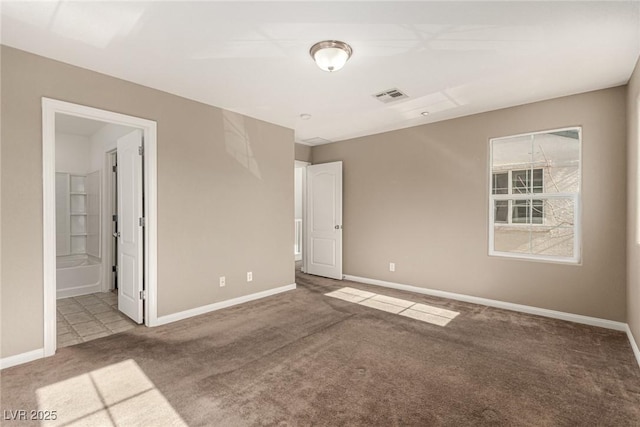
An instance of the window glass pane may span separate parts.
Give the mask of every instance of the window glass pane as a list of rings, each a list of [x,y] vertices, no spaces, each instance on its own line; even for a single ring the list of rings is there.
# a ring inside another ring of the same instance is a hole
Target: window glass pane
[[[535,228],[532,232],[532,254],[551,256],[572,257],[574,254],[574,214],[575,208],[574,199],[570,198],[556,198],[542,201],[545,214],[545,226]]]
[[[530,213],[529,215],[530,207],[530,200],[514,200],[512,203],[512,223],[517,224],[526,224],[530,223]]]
[[[494,223],[508,223],[508,200],[496,200],[494,207]]]
[[[492,194],[508,194],[508,171],[503,173],[493,173]]]
[[[527,194],[530,187],[530,170],[514,170],[512,173],[512,194]]]
[[[532,200],[531,215],[531,222],[534,224],[543,224],[544,220],[544,202],[541,200]]]
[[[543,182],[544,186],[541,192],[546,193],[575,193],[579,192],[580,180],[579,162],[580,158],[580,142],[577,130],[561,131],[534,135],[533,150],[533,168],[540,168],[544,171]],[[534,173],[534,193],[536,184],[536,178]]]
[[[532,174],[533,174],[533,178],[532,185],[533,193],[543,193],[544,191],[543,180],[543,169],[533,169]]]
[[[543,205],[542,209],[544,213],[544,224],[551,227],[567,227],[571,228],[574,227],[574,215],[575,213],[574,198],[554,198],[541,201]]]
[[[544,200],[514,200],[512,203],[512,224],[544,224]]]
[[[547,256],[574,257],[574,218],[575,204],[573,198],[551,198],[553,199],[511,200],[513,218],[511,224],[496,222],[494,226],[494,250],[503,252],[542,255]],[[497,202],[505,203],[509,201],[495,201],[497,210]]]
[[[574,250],[574,230],[572,227],[568,228],[562,227],[560,228],[554,228],[550,230],[540,229],[541,230],[532,229],[531,236],[532,249],[531,254],[550,256],[572,257]]]
[[[491,156],[491,169],[492,173],[503,172],[508,170],[529,169],[533,160],[531,147],[532,139],[532,135],[524,135],[497,139],[492,141]]]
[[[543,180],[543,169],[527,169],[525,170],[516,170],[512,171],[512,194],[527,194],[531,192],[536,193],[542,193],[544,189]]]
[[[498,225],[494,225],[494,250],[502,252],[527,254],[530,253],[531,227],[524,225],[512,226]]]

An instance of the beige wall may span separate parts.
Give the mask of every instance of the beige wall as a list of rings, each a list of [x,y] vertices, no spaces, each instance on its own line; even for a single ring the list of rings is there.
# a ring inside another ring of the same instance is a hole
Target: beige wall
[[[158,139],[158,315],[162,316],[220,301],[294,283],[293,238],[293,172],[294,152],[293,131],[162,92],[2,46],[1,72],[2,204],[1,242],[2,264],[1,290],[2,358],[43,347],[42,212],[42,150],[41,97],[49,97],[157,121]],[[226,288],[217,286],[220,275],[226,275]],[[252,271],[254,279],[250,284],[245,281],[247,271]]]
[[[640,59],[628,84],[627,99],[628,175],[628,209],[627,260],[628,264],[627,301],[627,321],[638,346],[640,346],[640,231],[638,230],[640,210],[639,205],[638,191],[639,167],[638,160],[640,140],[639,120],[640,112]]]
[[[401,130],[316,147],[312,148],[314,164],[340,160],[344,161],[344,270],[346,274],[493,299],[617,321],[626,321],[625,283],[626,255],[626,170],[625,87],[618,87]],[[570,126],[583,126],[583,238],[582,265],[568,265],[488,257],[488,142],[490,138]],[[396,262],[396,272],[388,272],[389,262]]]
[[[311,154],[312,152],[311,147],[303,144],[295,143],[295,160],[297,160],[307,162],[311,162],[312,160]]]

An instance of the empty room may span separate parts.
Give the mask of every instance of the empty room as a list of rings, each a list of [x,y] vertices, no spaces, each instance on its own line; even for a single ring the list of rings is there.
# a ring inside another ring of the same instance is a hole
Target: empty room
[[[0,424],[10,426],[302,426],[306,425],[411,426],[639,426],[640,421],[640,1],[505,2],[472,1],[306,2],[238,1],[88,2],[55,0],[43,2],[3,1],[0,5]]]

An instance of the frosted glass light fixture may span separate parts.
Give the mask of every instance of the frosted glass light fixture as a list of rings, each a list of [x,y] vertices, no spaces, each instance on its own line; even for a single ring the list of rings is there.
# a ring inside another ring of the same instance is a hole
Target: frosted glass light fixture
[[[352,54],[352,49],[346,42],[331,40],[327,40],[316,43],[310,48],[310,54],[320,69],[331,72],[340,70],[345,64]]]

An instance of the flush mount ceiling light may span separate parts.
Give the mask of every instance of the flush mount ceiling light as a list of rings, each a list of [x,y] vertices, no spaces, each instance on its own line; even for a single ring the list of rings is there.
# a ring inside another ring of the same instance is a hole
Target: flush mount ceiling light
[[[352,54],[352,49],[346,42],[331,40],[327,40],[316,43],[310,48],[310,54],[320,69],[331,72],[340,70],[345,64]]]

